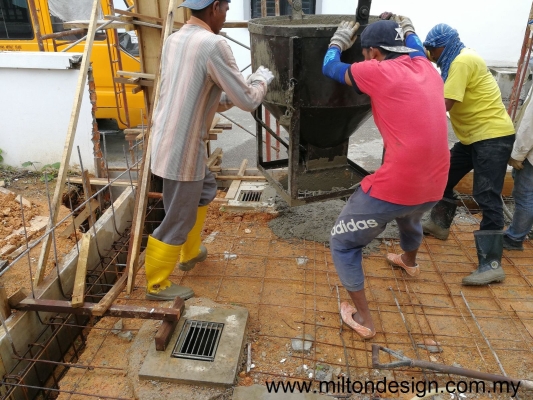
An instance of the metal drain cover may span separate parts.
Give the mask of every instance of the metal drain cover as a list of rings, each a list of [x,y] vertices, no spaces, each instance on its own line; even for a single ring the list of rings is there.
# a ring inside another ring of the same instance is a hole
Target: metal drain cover
[[[233,387],[242,358],[242,354],[246,340],[246,329],[249,313],[245,308],[234,306],[229,307],[213,303],[213,306],[186,304],[184,314],[180,319],[170,341],[170,345],[163,351],[157,351],[154,339],[149,345],[149,349],[139,373],[139,379],[163,381],[192,385]],[[199,303],[211,303],[209,299],[195,298]]]
[[[210,322],[193,320],[186,320],[181,331],[177,341],[171,354],[171,357],[190,359],[204,361],[214,361],[216,353],[224,325],[223,323]]]
[[[263,190],[242,190],[239,195],[239,196],[237,200],[243,202],[256,202],[260,201]]]

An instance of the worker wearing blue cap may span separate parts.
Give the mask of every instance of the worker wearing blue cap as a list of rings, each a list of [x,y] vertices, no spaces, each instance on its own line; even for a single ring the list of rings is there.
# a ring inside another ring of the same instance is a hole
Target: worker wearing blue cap
[[[274,76],[268,69],[261,67],[246,80],[240,72],[230,47],[224,38],[218,34],[223,26],[229,6],[230,0],[187,0],[179,6],[190,8],[193,16],[179,31],[170,35],[164,44],[161,59],[161,84],[159,101],[153,113],[151,165],[152,173],[163,179],[163,202],[165,217],[157,229],[149,236],[146,250],[145,267],[147,284],[146,298],[152,300],[171,300],[178,296],[186,300],[194,295],[192,288],[180,286],[170,281],[169,277],[177,265],[182,271],[188,271],[207,258],[207,249],[202,245],[201,235],[209,203],[216,197],[217,185],[214,176],[206,166],[207,154],[204,141],[209,138],[208,132],[216,112],[226,110],[234,105],[246,111],[254,111],[261,103]]]
[[[359,37],[364,61],[347,64],[341,61],[342,52],[353,46],[357,40],[358,23],[343,20],[331,40],[323,65],[323,74],[341,84],[351,86],[356,92],[370,96],[374,120],[383,140],[386,152],[383,164],[375,173],[367,176],[361,181],[361,185],[348,200],[331,231],[330,246],[332,257],[341,282],[347,291],[354,306],[347,302],[341,302],[340,309],[342,320],[364,339],[370,339],[377,334],[364,291],[363,248],[384,231],[388,223],[395,220],[399,228],[402,254],[388,253],[386,259],[390,265],[401,268],[411,277],[420,276],[421,268],[417,262],[417,254],[423,238],[421,219],[423,214],[434,206],[441,197],[446,181],[449,164],[446,115],[444,99],[434,94],[443,91],[443,82],[434,68],[414,41],[410,43],[404,39],[403,28],[396,21],[380,20],[366,26]]]

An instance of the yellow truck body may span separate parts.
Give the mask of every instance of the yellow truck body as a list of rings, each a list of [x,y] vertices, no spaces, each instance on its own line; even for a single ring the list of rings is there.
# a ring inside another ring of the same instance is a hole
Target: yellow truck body
[[[143,91],[133,94],[134,85],[127,84],[123,85],[115,83],[116,71],[140,72],[141,68],[139,58],[129,53],[120,47],[119,36],[115,29],[107,29],[98,32],[92,49],[91,59],[97,98],[96,119],[112,119],[116,120],[120,129],[137,126],[146,123],[145,106]],[[51,52],[60,51],[84,34],[78,29],[76,34],[52,39],[46,36],[67,30],[63,26],[63,21],[50,13],[49,0],[0,0],[0,51],[44,51]],[[112,0],[103,0],[101,6],[102,15],[112,14]],[[67,51],[82,53],[84,49],[84,40]]]

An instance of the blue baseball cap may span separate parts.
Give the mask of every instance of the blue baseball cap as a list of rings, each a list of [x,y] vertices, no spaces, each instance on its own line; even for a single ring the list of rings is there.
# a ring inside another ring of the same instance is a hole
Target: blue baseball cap
[[[380,20],[370,24],[366,27],[361,35],[361,48],[379,47],[392,52],[399,53],[409,53],[414,52],[417,50],[404,46],[404,37],[402,29],[395,21],[389,20]]]
[[[207,7],[215,1],[216,0],[187,0],[178,6],[178,8],[183,7],[185,7],[194,10],[201,10]],[[224,0],[222,1],[226,1],[230,4],[231,0]]]

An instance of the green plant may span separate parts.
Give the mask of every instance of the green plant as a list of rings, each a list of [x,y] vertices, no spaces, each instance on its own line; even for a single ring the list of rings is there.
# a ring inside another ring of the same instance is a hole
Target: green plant
[[[0,149],[0,163],[4,162],[2,161],[4,160],[2,155],[3,151],[4,150]]]
[[[23,167],[28,167],[30,166],[34,168],[36,172],[37,172],[41,175],[39,179],[43,182],[48,181],[55,179],[58,175],[60,164],[59,162],[51,164],[47,164],[43,166],[39,171],[35,165],[40,163],[38,162],[27,161],[22,164]]]

